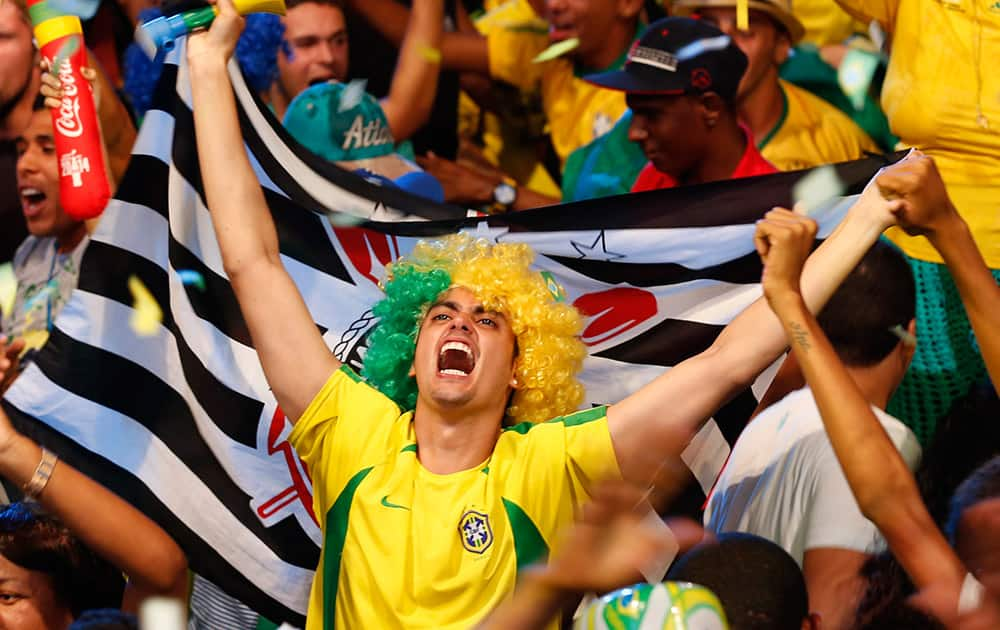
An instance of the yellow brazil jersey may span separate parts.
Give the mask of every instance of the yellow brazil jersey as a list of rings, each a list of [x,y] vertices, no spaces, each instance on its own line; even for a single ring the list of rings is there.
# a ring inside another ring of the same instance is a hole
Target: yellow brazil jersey
[[[780,84],[784,94],[784,110],[776,128],[757,144],[761,154],[778,169],[784,171],[801,169],[826,164],[852,160],[864,157],[864,152],[882,153],[877,146],[853,121],[837,108],[811,93],[781,79]]]
[[[601,88],[584,81],[580,76],[603,69],[578,71],[571,60],[564,56],[539,64],[533,64],[532,60],[550,44],[547,37],[526,38],[517,33],[496,29],[487,35],[491,76],[525,89],[530,88],[533,81],[540,81],[543,109],[546,116],[553,145],[562,164],[572,151],[589,143],[610,130],[626,109],[624,92]],[[606,70],[618,69],[623,65],[627,51],[623,51],[621,57]]]
[[[866,34],[866,25],[855,19],[834,3],[829,0],[796,0],[792,5],[792,10],[805,29],[805,34],[802,41],[820,46],[842,43],[854,34]]]
[[[310,470],[313,484],[314,510],[323,532],[323,550],[310,595],[306,630],[362,628],[433,628],[467,630],[512,592],[519,567],[544,559],[559,529],[573,519],[574,509],[587,499],[586,489],[596,480],[620,476],[603,406],[535,425],[522,424],[503,430],[490,459],[470,469],[447,475],[432,474],[419,463],[411,412],[402,413],[391,400],[361,380],[351,369],[343,367],[332,375],[297,423],[289,439]]]
[[[846,10],[865,20],[877,20],[891,34],[892,50],[880,100],[892,130],[904,145],[917,147],[934,157],[953,202],[968,223],[989,267],[1000,270],[1000,71],[996,70],[1000,54],[1000,0],[838,0]],[[924,237],[909,237],[897,229],[889,234],[910,256],[939,263],[941,258]]]

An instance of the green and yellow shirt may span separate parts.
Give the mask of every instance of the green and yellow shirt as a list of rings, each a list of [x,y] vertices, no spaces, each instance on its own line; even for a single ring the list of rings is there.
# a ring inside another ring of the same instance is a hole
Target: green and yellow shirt
[[[831,104],[809,92],[784,80],[780,80],[784,98],[784,107],[781,119],[772,131],[758,143],[758,149],[765,158],[781,171],[795,170],[863,158],[866,152],[882,153],[876,144],[846,115]]]
[[[489,459],[472,469],[445,475],[431,473],[419,463],[411,412],[405,412],[345,366],[333,374],[295,426],[289,439],[309,468],[313,483],[314,510],[324,535],[320,563],[311,590],[306,630],[341,628],[417,628],[468,629],[512,593],[519,568],[545,558],[560,528],[572,520],[575,509],[587,499],[587,488],[596,480],[620,476],[603,406],[537,424],[520,424],[503,430]]]
[[[609,131],[626,110],[625,94],[619,91],[606,89],[584,81],[581,76],[603,69],[584,70],[575,67],[573,61],[565,56],[538,64],[532,63],[533,59],[550,45],[547,36],[525,37],[522,33],[498,29],[489,32],[487,36],[491,77],[526,90],[538,85],[541,91],[542,105],[546,117],[553,146],[561,161],[565,162],[570,153]],[[623,51],[619,59],[605,70],[618,70],[624,65],[627,51]]]

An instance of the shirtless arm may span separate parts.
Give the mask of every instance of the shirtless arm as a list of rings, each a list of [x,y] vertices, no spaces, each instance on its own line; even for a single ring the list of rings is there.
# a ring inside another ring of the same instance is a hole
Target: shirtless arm
[[[746,387],[785,350],[787,344],[780,324],[763,299],[759,299],[740,314],[725,328],[710,348],[674,367],[629,397],[609,408],[608,419],[618,461],[625,477],[639,484],[649,479],[659,460],[680,452],[705,420],[730,398]],[[818,311],[883,231],[894,222],[889,205],[871,182],[835,231],[808,260],[802,279],[804,299],[810,310]],[[816,232],[815,223],[786,210],[774,210],[763,220],[782,238],[795,242],[808,251]]]
[[[218,16],[208,31],[190,34],[187,42],[197,144],[207,203],[221,251],[224,267],[240,305],[268,382],[284,412],[293,422],[297,420],[330,375],[340,364],[326,346],[297,288],[281,262],[277,232],[262,192],[245,153],[227,66],[243,25],[230,0],[220,0]]]
[[[140,598],[155,595],[183,598],[187,595],[187,560],[178,545],[154,522],[118,496],[64,462],[58,461],[52,470],[49,480],[37,497],[42,507],[55,516],[90,548],[128,575],[134,594]],[[32,477],[42,457],[42,450],[35,442],[17,432],[4,412],[0,409],[0,475],[22,488]]]
[[[442,68],[449,70],[475,72],[489,75],[489,54],[486,38],[478,33],[460,32],[443,33],[441,40]],[[392,0],[349,0],[349,6],[363,17],[384,37],[397,46],[401,46],[405,36],[405,26],[411,12],[404,6]]]
[[[437,89],[440,61],[435,58],[440,46],[443,17],[443,0],[415,0],[388,94],[381,104],[394,138],[398,141],[409,138],[426,122],[431,112]]]
[[[923,503],[912,474],[837,355],[803,300],[799,286],[799,272],[804,256],[764,233],[758,232],[758,249],[766,265],[762,284],[767,301],[778,317],[814,396],[832,445],[860,509],[881,531],[891,549],[918,588],[944,583],[952,588],[956,597],[964,577],[965,569],[938,529]]]
[[[943,181],[932,158],[917,152],[915,159],[909,161],[906,167],[882,174],[875,181],[887,196],[899,197],[902,201],[897,212],[900,226],[910,234],[924,235],[941,255],[957,287],[991,379],[995,387],[1000,388],[1000,288],[983,259],[967,225],[949,198]]]

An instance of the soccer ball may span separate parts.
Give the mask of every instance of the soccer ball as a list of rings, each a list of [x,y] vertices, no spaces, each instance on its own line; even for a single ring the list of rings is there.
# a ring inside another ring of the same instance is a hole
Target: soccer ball
[[[639,584],[612,592],[590,603],[574,623],[574,630],[690,630],[728,630],[729,626],[721,604],[715,594],[705,587],[685,582],[666,582],[661,584]]]

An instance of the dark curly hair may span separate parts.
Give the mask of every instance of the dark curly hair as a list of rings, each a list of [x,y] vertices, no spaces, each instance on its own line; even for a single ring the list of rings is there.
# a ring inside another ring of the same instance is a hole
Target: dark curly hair
[[[70,610],[74,619],[85,610],[96,608],[120,608],[126,582],[122,573],[87,547],[59,521],[31,504],[17,502],[0,508],[0,555],[19,567],[44,574],[49,578],[56,601]]]

